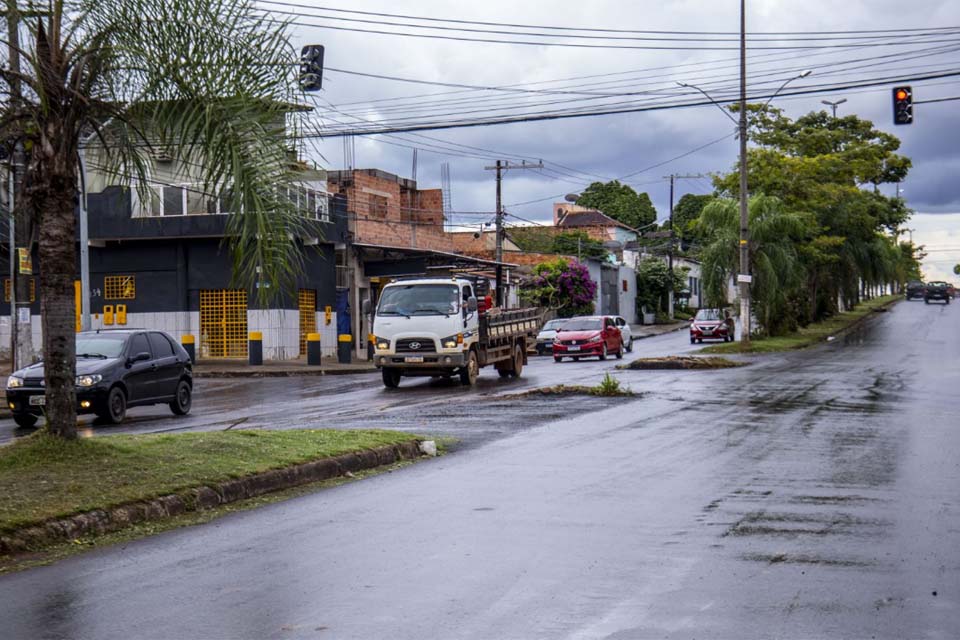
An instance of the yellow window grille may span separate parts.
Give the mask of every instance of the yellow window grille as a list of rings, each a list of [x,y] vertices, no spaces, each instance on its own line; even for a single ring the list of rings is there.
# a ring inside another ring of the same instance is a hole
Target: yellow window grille
[[[300,333],[299,335],[300,355],[305,355],[307,351],[307,334],[317,332],[316,314],[317,302],[316,290],[299,289],[299,325]]]
[[[200,290],[200,312],[201,356],[213,358],[246,358],[248,353],[247,316],[247,292],[243,290]]]
[[[105,276],[104,281],[104,299],[110,300],[125,299],[135,299],[136,295],[135,278],[133,275],[119,275],[115,276]]]
[[[8,278],[4,280],[4,302],[10,302],[11,298],[11,286],[12,288],[11,280]],[[29,278],[29,286],[30,302],[32,303],[36,301],[36,284],[34,278]]]

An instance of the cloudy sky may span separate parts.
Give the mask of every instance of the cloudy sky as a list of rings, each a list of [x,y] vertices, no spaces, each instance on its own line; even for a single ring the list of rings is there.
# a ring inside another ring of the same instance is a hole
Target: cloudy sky
[[[736,0],[641,2],[622,0],[547,0],[466,2],[358,0],[287,0],[257,3],[262,8],[289,13],[296,45],[316,43],[326,46],[324,89],[313,97],[313,125],[328,131],[384,125],[414,124],[451,118],[470,119],[626,104],[664,104],[702,100],[700,93],[676,86],[677,80],[703,87],[721,102],[736,94],[739,4]],[[774,103],[792,117],[825,107],[820,101],[846,99],[838,114],[855,114],[900,137],[914,168],[901,187],[910,207],[923,215],[914,220],[917,236],[931,248],[927,275],[945,277],[951,260],[960,261],[960,100],[915,105],[913,125],[897,127],[892,122],[890,90],[898,78],[911,78],[915,101],[960,96],[960,75],[917,81],[917,76],[960,72],[960,4],[954,0],[872,0],[825,1],[747,0],[747,28],[753,35],[748,72],[751,94],[767,95],[804,68],[814,73],[790,84],[784,91],[889,79],[880,86],[776,98]],[[412,173],[413,147],[418,147],[417,177],[422,187],[440,187],[441,164],[448,161],[452,180],[451,200],[461,222],[478,225],[490,220],[495,201],[493,172],[483,170],[495,159],[545,161],[547,169],[508,171],[503,184],[504,203],[514,222],[549,220],[551,202],[600,178],[622,177],[639,191],[648,191],[662,218],[668,211],[668,174],[704,174],[732,169],[738,152],[732,124],[716,106],[710,105],[623,114],[353,138],[354,167],[383,169],[407,177]],[[341,138],[310,141],[308,151],[330,169],[344,168],[345,148]],[[505,44],[377,34],[342,29],[401,32],[445,37],[587,44],[581,47]],[[708,177],[679,180],[677,194],[710,192]],[[398,16],[532,25],[516,27],[418,20]],[[357,73],[437,83],[433,85],[362,76]],[[569,27],[623,31],[549,30],[543,27]],[[484,31],[521,31],[532,35],[492,34]],[[653,34],[640,31],[700,32],[693,34]],[[698,50],[707,39],[716,50]],[[501,87],[483,92],[471,87]],[[637,45],[674,49],[638,49]]]

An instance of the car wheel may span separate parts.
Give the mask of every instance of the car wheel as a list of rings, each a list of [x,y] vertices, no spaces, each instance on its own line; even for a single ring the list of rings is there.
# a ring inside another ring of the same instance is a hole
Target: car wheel
[[[696,339],[693,337],[690,338],[690,343],[693,344],[697,343],[696,342]]]
[[[632,344],[633,340],[631,335],[631,337],[625,347],[626,352],[632,352]]]
[[[702,344],[702,338],[698,338],[697,341],[700,344]]]
[[[479,374],[479,366],[477,356],[475,351],[471,350],[469,353],[467,363],[460,371],[460,380],[463,385],[471,386],[475,384]]]
[[[618,348],[614,356],[618,359],[622,359],[623,357],[624,349],[622,343]]]
[[[562,357],[554,356],[554,362],[557,363],[563,362],[562,361]]]
[[[192,389],[189,383],[185,380],[181,380],[177,386],[175,398],[169,405],[172,412],[177,415],[186,415],[190,412],[192,404]]]
[[[545,355],[546,348],[545,345],[537,345],[536,350],[538,355],[541,356]]]
[[[18,427],[25,428],[29,428],[34,427],[39,417],[31,414],[20,414],[13,416],[14,420]]]
[[[607,359],[608,353],[607,347],[605,341],[602,345],[602,349],[599,358],[602,361]]]
[[[930,300],[925,298],[925,304],[929,304],[930,301],[928,301]]]
[[[573,357],[573,359],[575,362],[579,362],[580,358],[581,357]]]
[[[100,411],[97,412],[97,416],[103,420],[113,424],[119,424],[124,420],[127,406],[127,400],[124,391],[119,387],[114,386],[109,391],[105,407]]]
[[[400,370],[396,368],[382,368],[382,380],[385,387],[390,388],[398,388],[402,376]]]

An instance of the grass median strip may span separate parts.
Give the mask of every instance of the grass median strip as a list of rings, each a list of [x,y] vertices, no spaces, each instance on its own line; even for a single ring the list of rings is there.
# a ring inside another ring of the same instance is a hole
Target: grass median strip
[[[145,500],[272,470],[345,454],[409,442],[416,437],[406,433],[366,430],[290,430],[280,431],[244,430],[240,431],[145,435],[106,436],[69,442],[57,440],[41,432],[0,449],[0,532],[8,532],[53,518]]]
[[[699,353],[714,354],[753,353],[779,352],[805,348],[823,342],[856,324],[874,312],[884,311],[889,306],[903,297],[898,295],[890,295],[876,298],[860,303],[855,310],[838,314],[818,323],[813,323],[790,334],[784,336],[752,338],[748,348],[744,349],[740,342],[725,343],[702,348]]]

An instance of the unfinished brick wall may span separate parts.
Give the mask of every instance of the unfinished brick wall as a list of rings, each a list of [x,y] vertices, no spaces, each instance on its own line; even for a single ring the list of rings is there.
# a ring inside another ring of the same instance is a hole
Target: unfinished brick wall
[[[420,190],[410,188],[398,179],[390,179],[369,173],[364,170],[356,170],[328,179],[329,189],[346,197],[351,229],[356,242],[386,246],[450,251],[450,242],[443,230],[442,193],[440,189]]]

